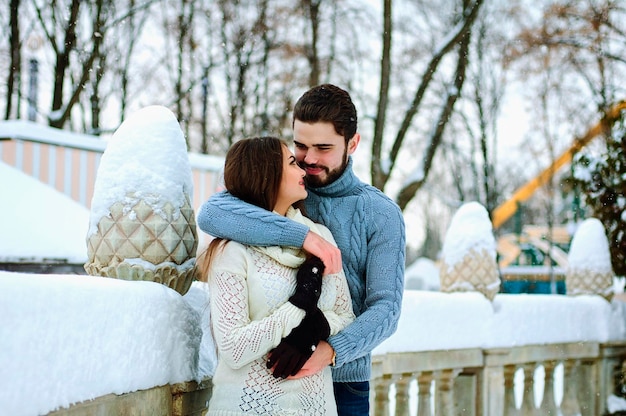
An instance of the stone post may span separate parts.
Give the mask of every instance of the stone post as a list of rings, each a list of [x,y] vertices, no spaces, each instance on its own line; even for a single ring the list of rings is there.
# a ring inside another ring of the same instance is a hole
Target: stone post
[[[161,283],[182,294],[186,293],[195,277],[196,267],[197,234],[194,211],[191,205],[192,197],[191,171],[184,136],[173,113],[165,107],[149,106],[131,115],[116,131],[107,146],[98,169],[91,210],[90,226],[87,238],[88,258],[85,268],[88,274],[128,280],[145,280]]]
[[[488,214],[485,208],[476,201],[462,205],[453,218],[445,238],[442,253],[442,259],[440,268],[441,292],[450,292],[475,291],[482,293],[491,301],[499,291],[500,282],[496,257],[496,244]]]

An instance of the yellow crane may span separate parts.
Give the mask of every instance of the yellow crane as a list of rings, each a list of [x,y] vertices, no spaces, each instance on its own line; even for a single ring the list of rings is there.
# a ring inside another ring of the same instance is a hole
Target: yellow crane
[[[588,130],[584,135],[574,140],[571,146],[567,149],[546,168],[536,176],[516,190],[512,196],[493,210],[492,215],[493,228],[498,229],[517,212],[520,203],[524,202],[530,198],[538,188],[547,183],[558,170],[572,161],[574,155],[596,137],[609,131],[613,125],[621,116],[621,112],[626,110],[626,100],[622,100],[609,108],[602,119]],[[562,250],[547,243],[543,238],[543,227],[528,226],[524,227],[526,235],[525,239],[561,265],[566,264],[567,256]],[[520,255],[519,236],[508,234],[501,236],[498,240],[499,263],[501,267],[506,267]],[[564,238],[555,234],[563,234],[563,230],[551,230],[557,240]]]
[[[626,110],[626,99],[619,102],[610,108],[599,122],[588,130],[582,137],[576,138],[570,147],[557,158],[553,162],[550,166],[545,169],[535,177],[516,190],[512,197],[507,200],[494,209],[492,215],[492,222],[494,229],[498,228],[514,215],[518,208],[518,205],[530,198],[539,187],[547,183],[556,172],[566,164],[570,163],[574,155],[585,146],[593,139],[602,133],[609,131],[612,126],[620,117],[621,111]]]

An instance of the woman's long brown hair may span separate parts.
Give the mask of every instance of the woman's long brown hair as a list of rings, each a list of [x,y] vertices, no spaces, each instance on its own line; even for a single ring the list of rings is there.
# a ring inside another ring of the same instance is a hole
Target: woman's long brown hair
[[[244,201],[268,210],[272,211],[277,202],[280,185],[282,180],[283,164],[283,147],[287,147],[287,143],[278,138],[269,136],[242,139],[236,142],[231,146],[226,156],[223,177],[226,190],[234,196]],[[200,266],[200,281],[207,281],[211,262],[219,248],[224,246],[228,241],[216,237],[209,244],[206,250],[198,256],[197,262]],[[302,210],[302,205],[300,201],[296,206]]]

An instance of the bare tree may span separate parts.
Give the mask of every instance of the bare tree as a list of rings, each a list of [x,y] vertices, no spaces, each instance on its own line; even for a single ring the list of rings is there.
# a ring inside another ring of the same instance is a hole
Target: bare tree
[[[110,0],[99,0],[95,1],[92,8],[87,8],[86,12],[92,12],[93,16],[90,34],[86,39],[78,39],[78,28],[82,2],[78,0],[71,0],[69,5],[62,4],[48,5],[44,7],[34,4],[38,21],[56,58],[54,70],[54,80],[51,111],[48,117],[50,126],[61,128],[70,118],[73,107],[77,104],[90,76],[96,61],[100,55],[100,50],[105,34],[105,23],[110,4]],[[74,58],[77,62],[74,74],[72,64]],[[67,96],[66,90],[71,91]]]
[[[193,74],[195,61],[192,58],[195,47],[195,37],[193,31],[193,23],[195,11],[195,2],[187,0],[181,0],[177,7],[178,13],[175,26],[177,35],[177,48],[175,74],[175,113],[185,132],[185,137],[189,138],[189,121],[192,117],[192,111],[191,98],[189,93],[192,81],[188,79],[187,74]]]
[[[388,97],[391,64],[389,52],[392,43],[391,0],[385,0],[383,12],[384,17],[383,44],[379,98],[372,147],[371,175],[373,185],[383,190],[388,182],[408,131],[443,58],[452,51],[456,50],[457,65],[446,95],[442,100],[434,130],[430,134],[426,150],[421,163],[422,175],[403,185],[397,197],[397,202],[403,210],[424,182],[429,172],[436,151],[441,141],[445,126],[449,119],[464,83],[469,44],[471,36],[470,30],[477,17],[483,0],[464,1],[451,32],[442,45],[435,49],[420,79],[412,100],[397,131],[388,156],[383,157],[383,139],[389,102]]]
[[[245,109],[249,97],[246,91],[248,78],[247,73],[252,65],[256,45],[259,40],[258,33],[254,33],[255,23],[249,19],[242,19],[236,8],[239,2],[220,1],[219,5],[222,18],[222,24],[220,28],[220,38],[224,46],[222,50],[224,66],[224,71],[226,83],[226,98],[228,102],[228,109],[229,120],[226,130],[226,145],[229,146],[246,131],[245,127],[247,120]]]
[[[12,115],[14,94],[16,91],[18,96],[16,102],[18,108],[17,115],[19,111],[21,76],[22,65],[21,58],[21,46],[19,20],[19,16],[20,0],[11,0],[9,9],[10,11],[10,19],[9,26],[10,30],[9,39],[10,61],[8,70],[5,119],[9,119]]]
[[[486,46],[484,45],[488,24],[483,20],[479,27],[476,45],[477,55],[475,61],[477,65],[477,71],[473,73],[472,81],[473,87],[473,101],[475,105],[478,123],[477,140],[479,144],[479,150],[481,169],[482,176],[475,182],[482,185],[482,196],[476,199],[483,201],[488,213],[496,207],[499,190],[496,172],[497,154],[497,137],[496,126],[503,89],[493,61],[486,59]]]
[[[150,15],[149,10],[150,2],[137,4],[135,0],[128,0],[127,12],[121,13],[111,24],[115,25],[120,33],[119,41],[115,43],[115,47],[110,47],[110,52],[116,56],[117,65],[112,65],[114,76],[113,86],[119,82],[119,95],[120,107],[119,111],[120,115],[119,120],[120,124],[125,119],[126,111],[130,97],[129,96],[129,89],[131,81],[131,66],[134,62],[133,59],[135,51],[140,39],[140,35]]]
[[[320,84],[320,60],[318,54],[318,43],[320,20],[320,7],[322,0],[301,0],[302,6],[306,13],[310,26],[310,44],[305,45],[305,55],[309,64],[310,69],[309,82],[310,87]]]
[[[598,114],[615,102],[623,97],[626,92],[621,75],[626,68],[626,28],[623,23],[626,18],[626,8],[621,2],[588,0],[582,1],[565,0],[552,2],[543,9],[542,18],[536,22],[526,23],[520,30],[508,49],[510,63],[523,65],[525,74],[534,75],[545,70],[546,56],[549,56],[549,64],[559,72],[559,83],[563,92],[571,94],[563,103],[571,103],[564,108],[565,111],[576,111],[577,116],[581,117],[580,109],[585,109],[587,114],[587,122],[596,119]],[[586,87],[586,91],[580,89]]]
[[[443,145],[443,153],[447,153],[448,162],[444,164],[454,171],[452,178],[461,201],[472,200],[481,202],[490,213],[497,205],[500,193],[497,170],[498,166],[497,144],[499,135],[497,129],[497,124],[501,111],[501,101],[505,91],[506,75],[503,71],[503,52],[500,46],[505,39],[502,28],[492,23],[503,15],[502,10],[492,3],[485,6],[481,15],[475,24],[474,41],[470,50],[470,59],[465,92],[461,104],[455,112],[455,117],[449,125],[448,139]],[[467,137],[468,146],[459,145],[459,137]]]
[[[216,56],[209,57],[203,67],[211,69],[211,76],[206,78],[207,87],[215,91],[218,87],[221,100],[215,100],[213,115],[220,121],[215,136],[222,138],[213,149],[223,153],[235,141],[245,136],[261,134],[273,134],[282,135],[286,127],[290,129],[289,118],[294,84],[300,85],[299,70],[293,70],[294,62],[303,59],[297,43],[302,37],[288,37],[295,31],[289,23],[300,17],[294,13],[294,6],[285,6],[265,0],[260,0],[254,3],[225,1],[217,2],[213,9],[216,38]]]

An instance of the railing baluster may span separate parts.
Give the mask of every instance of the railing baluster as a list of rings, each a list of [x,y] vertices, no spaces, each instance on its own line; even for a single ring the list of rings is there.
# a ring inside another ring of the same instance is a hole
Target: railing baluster
[[[488,349],[483,351],[484,361],[484,366],[481,379],[481,391],[479,401],[480,410],[479,414],[486,415],[504,415],[504,394],[505,388],[504,373],[504,369],[510,350],[503,348],[497,348],[495,349]]]
[[[515,374],[518,367],[515,365],[505,365],[504,368],[504,416],[515,416],[519,413],[515,403],[515,397],[514,384]]]
[[[563,398],[561,406],[561,412],[562,416],[571,416],[580,415],[580,409],[576,395],[578,381],[577,378],[577,371],[576,360],[565,360],[563,363],[563,370],[564,374],[563,379]]]
[[[375,401],[374,416],[384,416],[389,415],[389,388],[392,383],[393,379],[392,380],[393,374],[384,374],[380,377],[375,379]]]
[[[395,416],[410,416],[409,403],[409,393],[410,383],[413,377],[412,373],[404,373],[395,383],[396,390],[395,401]]]
[[[460,415],[479,416],[512,416],[529,415],[594,416],[606,413],[605,399],[614,391],[616,374],[622,370],[620,364],[626,357],[626,341],[601,344],[590,342],[575,342],[521,346],[508,348],[468,349],[404,352],[398,352],[376,355],[372,361],[372,415],[381,416],[397,415],[438,416]],[[545,375],[543,396],[540,404],[535,406],[535,373],[539,365],[543,366]],[[563,380],[563,397],[559,413],[559,407],[554,399],[556,376]],[[524,372],[523,393],[521,408],[516,408],[516,383]],[[563,371],[556,371],[559,363],[563,364]],[[417,397],[413,383],[417,379]],[[417,400],[417,411],[411,410]]]
[[[418,382],[418,416],[432,416],[431,403],[431,387],[433,379],[433,371],[424,371],[419,374],[417,378]]]
[[[477,399],[478,391],[477,386],[478,376],[474,373],[466,372],[462,372],[454,378],[454,391],[453,398],[455,406],[455,416],[473,416],[477,415],[478,406]]]
[[[598,382],[597,368],[594,360],[581,360],[578,370],[578,375],[577,380],[578,386],[577,397],[579,402],[581,414],[583,416],[592,416],[596,415],[596,390],[598,387]]]
[[[543,363],[544,371],[545,369],[544,390],[543,397],[540,408],[542,415],[557,415],[557,409],[554,397],[554,372],[556,365],[556,361],[547,361]]]
[[[521,412],[522,415],[527,416],[535,415],[534,384],[534,375],[536,367],[536,363],[528,363],[522,366],[524,373],[524,385]]]
[[[454,399],[454,380],[457,374],[460,372],[452,369],[447,369],[438,371],[436,381],[436,412],[437,416],[455,416]]]

